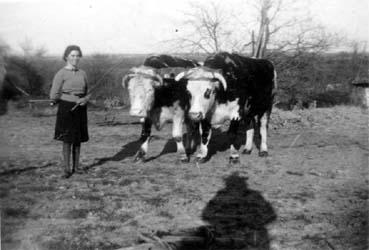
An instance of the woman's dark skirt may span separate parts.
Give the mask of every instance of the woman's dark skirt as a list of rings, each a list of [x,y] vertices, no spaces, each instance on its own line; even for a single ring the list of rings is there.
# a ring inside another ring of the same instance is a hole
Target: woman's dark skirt
[[[54,139],[69,143],[78,144],[83,142],[87,142],[89,140],[87,122],[87,109],[86,105],[84,106],[78,106],[75,110],[71,111],[74,106],[77,103],[60,100],[58,107],[55,129],[55,134]]]

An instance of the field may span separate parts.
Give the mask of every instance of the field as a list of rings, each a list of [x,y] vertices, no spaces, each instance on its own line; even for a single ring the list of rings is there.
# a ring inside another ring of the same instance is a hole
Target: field
[[[78,249],[83,250],[150,249],[170,249],[164,242],[171,242],[172,249],[244,249],[301,250],[322,249],[363,250],[368,248],[368,111],[355,107],[332,107],[297,111],[283,111],[277,110],[273,113],[269,133],[270,156],[266,158],[258,158],[256,149],[249,155],[242,155],[240,164],[229,165],[225,128],[218,129],[210,144],[211,157],[209,161],[199,165],[193,159],[187,164],[178,163],[175,152],[175,144],[170,137],[170,123],[161,131],[154,131],[148,161],[143,163],[133,163],[133,156],[139,145],[138,140],[140,128],[136,120],[129,117],[126,110],[89,111],[90,142],[82,145],[82,163],[87,170],[85,174],[73,175],[69,180],[61,179],[61,143],[52,139],[55,117],[52,110],[32,111],[26,109],[20,110],[10,107],[8,114],[0,117],[0,138],[1,142],[0,161],[1,240],[2,250],[51,250]],[[188,245],[190,241],[202,240],[202,248]]]

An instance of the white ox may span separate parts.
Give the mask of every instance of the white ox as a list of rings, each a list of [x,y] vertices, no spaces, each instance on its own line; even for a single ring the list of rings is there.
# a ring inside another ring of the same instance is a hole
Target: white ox
[[[185,87],[178,84],[164,84],[165,80],[157,72],[157,70],[151,67],[141,66],[132,68],[128,74],[123,78],[122,83],[123,87],[128,89],[131,106],[129,111],[131,116],[139,117],[142,118],[143,124],[141,136],[142,145],[136,155],[135,161],[144,160],[147,153],[150,139],[152,123],[154,124],[157,130],[160,130],[166,122],[172,121],[172,136],[176,143],[177,147],[177,152],[181,161],[188,161],[188,159],[182,138],[182,133],[184,120],[185,108],[187,101],[181,92],[185,92]]]

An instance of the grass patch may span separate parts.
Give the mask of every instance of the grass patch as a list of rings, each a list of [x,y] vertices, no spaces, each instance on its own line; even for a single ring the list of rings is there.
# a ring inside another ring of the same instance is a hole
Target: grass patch
[[[32,186],[34,185],[30,186],[19,187],[20,190],[30,192],[53,192],[57,190],[57,188],[53,186]]]
[[[119,221],[123,223],[126,223],[130,221],[135,217],[127,213],[125,214],[120,214],[119,217]],[[130,225],[137,226],[138,224],[136,220],[134,220],[130,223],[129,223]]]
[[[143,198],[144,201],[148,204],[152,206],[159,207],[163,205],[167,202],[167,200],[163,198],[156,196],[158,197],[146,198],[148,199]]]
[[[6,189],[1,188],[0,191],[0,198],[4,198],[8,196],[9,192],[9,191],[10,190]]]
[[[116,184],[116,182],[111,180],[108,180],[104,179],[103,181],[102,179],[102,183],[101,181],[102,185],[111,185],[112,186]]]
[[[158,213],[158,217],[159,216],[166,218],[173,219],[175,218],[175,216],[166,211],[161,211]]]
[[[87,193],[78,193],[76,194],[76,198],[77,198],[81,200],[85,200],[93,202],[101,202],[102,200],[103,199],[99,196],[93,194]]]
[[[118,184],[121,186],[127,186],[134,182],[138,182],[133,178],[131,179],[125,179],[119,182]]]
[[[72,209],[74,210],[70,210],[65,216],[65,218],[70,219],[83,219],[87,218],[89,211],[88,209]]]
[[[121,246],[117,244],[115,244],[108,242],[99,242],[93,243],[88,240],[89,239],[79,238],[74,239],[71,243],[70,239],[62,238],[62,239],[47,241],[42,244],[43,248],[43,249],[54,250],[70,249],[97,250],[95,249],[104,250],[114,250],[120,248]]]
[[[13,217],[17,218],[22,217],[22,218],[27,217],[28,213],[29,215],[29,210],[24,208],[5,208],[4,211],[4,216],[7,217]]]

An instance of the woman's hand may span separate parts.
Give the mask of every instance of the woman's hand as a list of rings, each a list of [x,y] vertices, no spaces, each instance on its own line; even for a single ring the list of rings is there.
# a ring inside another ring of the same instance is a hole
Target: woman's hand
[[[87,104],[90,98],[90,95],[87,95],[87,96],[80,98],[77,100],[77,104],[81,106],[83,106]]]
[[[76,103],[81,106],[83,106],[87,104],[88,100],[84,97],[83,98],[79,98]]]
[[[50,106],[52,107],[56,105],[57,104],[57,100],[50,100]]]

